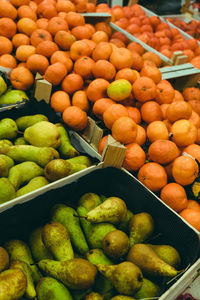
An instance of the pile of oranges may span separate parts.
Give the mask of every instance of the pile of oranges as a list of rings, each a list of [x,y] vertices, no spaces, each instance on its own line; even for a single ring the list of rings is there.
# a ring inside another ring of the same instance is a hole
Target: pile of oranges
[[[138,179],[152,191],[158,193],[163,201],[187,220],[191,224],[200,231],[200,206],[196,201],[187,199],[186,187],[194,182],[200,170],[194,158],[200,161],[200,91],[197,87],[187,88],[181,93],[173,88],[169,81],[163,80],[159,68],[162,64],[160,57],[152,52],[145,52],[142,46],[135,42],[128,42],[126,36],[119,32],[114,32],[106,22],[99,22],[94,25],[88,24],[80,13],[93,11],[102,12],[111,12],[116,23],[122,22],[123,17],[119,17],[121,12],[132,18],[145,21],[144,14],[132,17],[131,14],[137,11],[134,6],[130,8],[122,8],[116,7],[111,9],[105,4],[95,5],[83,0],[9,0],[0,0],[0,66],[12,68],[10,79],[14,88],[28,91],[34,83],[34,76],[38,72],[54,86],[50,104],[53,109],[61,114],[64,122],[74,130],[81,131],[86,128],[88,121],[88,114],[100,118],[114,138],[126,146],[126,152],[124,167],[131,172],[137,172]],[[187,42],[188,51],[195,53],[199,48],[196,44],[196,40],[192,39]],[[99,152],[102,153],[108,136],[104,136],[99,145]],[[147,153],[143,150],[144,145],[149,147]],[[157,18],[152,21],[156,24]]]
[[[187,22],[184,21],[178,18],[177,19],[167,18],[167,20],[174,24],[174,25],[182,30],[191,36],[197,39],[198,40],[200,40],[200,21],[197,21],[193,19],[191,21]]]

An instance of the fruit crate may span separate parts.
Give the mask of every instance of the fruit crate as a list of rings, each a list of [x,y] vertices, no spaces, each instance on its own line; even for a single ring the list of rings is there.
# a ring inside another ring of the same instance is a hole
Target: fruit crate
[[[95,169],[102,159],[100,155],[78,134],[74,131],[68,128],[64,123],[60,115],[55,113],[53,109],[43,100],[41,102],[37,102],[34,98],[33,100],[27,102],[21,106],[15,106],[12,108],[4,110],[0,114],[0,121],[4,118],[11,118],[16,119],[20,117],[29,115],[38,114],[42,114],[46,116],[50,122],[55,123],[60,123],[64,126],[68,133],[71,143],[80,154],[81,155],[86,155],[91,159],[92,165],[89,167],[80,171],[44,186],[36,190],[22,196],[13,199],[0,205],[0,212],[9,208],[19,203],[28,201],[33,198],[37,195],[41,194],[50,189],[60,185],[75,181],[78,178],[86,174],[92,170]]]
[[[153,241],[154,243],[167,244],[174,246],[180,253],[182,260],[181,268],[189,268],[184,274],[177,276],[180,278],[173,279],[170,283],[162,282],[163,289],[162,294],[159,298],[161,300],[174,300],[180,294],[182,286],[182,279],[183,276],[189,280],[190,271],[199,255],[199,238],[198,233],[176,214],[164,204],[152,193],[143,187],[141,183],[127,172],[113,167],[103,168],[99,166],[97,170],[92,171],[88,174],[71,183],[63,183],[56,186],[50,190],[46,190],[44,194],[36,195],[31,201],[24,203],[18,203],[18,205],[0,213],[0,227],[3,228],[0,237],[0,245],[6,241],[12,239],[19,239],[27,241],[31,231],[37,227],[45,225],[50,219],[50,213],[54,204],[59,203],[63,203],[68,204],[75,208],[78,200],[84,193],[91,192],[108,197],[113,196],[122,198],[126,203],[128,208],[135,213],[144,212],[151,214],[155,222],[156,229]]]

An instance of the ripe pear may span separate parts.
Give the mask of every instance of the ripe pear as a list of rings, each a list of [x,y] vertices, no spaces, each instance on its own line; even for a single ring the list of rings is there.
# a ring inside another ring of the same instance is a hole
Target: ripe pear
[[[81,206],[85,208],[89,211],[96,207],[102,203],[101,199],[97,194],[93,193],[86,193],[82,195],[78,202],[78,206]]]
[[[97,272],[97,268],[88,261],[84,259],[78,258],[77,258],[69,260],[65,261],[56,261],[47,259],[45,260],[41,260],[38,264],[39,268],[45,273],[50,276],[60,281],[69,288],[73,290],[83,290],[91,287],[94,283]]]
[[[16,140],[15,138],[14,145],[28,145],[29,143],[23,138],[25,137],[18,137]]]
[[[125,203],[121,198],[115,197],[109,197],[101,204],[87,213],[86,215],[86,219],[90,222],[95,223],[108,222],[113,224],[117,224],[125,220],[127,213],[127,208]]]
[[[14,186],[13,185],[8,178],[6,178],[2,177],[1,179],[0,177],[0,204],[4,203],[15,198],[16,195]]]
[[[65,160],[68,162],[72,164],[76,164],[87,165],[85,166],[90,167],[92,164],[91,160],[88,156],[82,155],[81,155]]]
[[[145,241],[149,236],[151,236],[154,230],[154,223],[153,219],[149,213],[143,212],[141,213],[139,213],[132,216],[129,223],[130,239],[130,246],[131,246],[137,243],[141,243]]]
[[[133,215],[132,210],[131,212],[128,208],[127,211],[127,215],[124,221],[118,224],[117,227],[118,229],[124,231],[125,233],[129,233],[129,222],[131,218]]]
[[[60,134],[58,129],[53,123],[46,121],[41,121],[25,129],[24,133],[24,137],[26,141],[28,141],[31,145],[39,147],[49,147],[58,148],[60,145],[61,141]]]
[[[127,295],[129,296],[133,295],[141,288],[143,281],[143,276],[141,270],[133,263],[125,261],[117,265],[113,265],[111,266],[99,264],[97,266],[98,271],[111,281],[116,290],[121,294]]]
[[[93,264],[96,265],[98,264],[113,265],[113,263],[104,253],[102,249],[93,249],[89,250],[86,254],[86,257],[88,261],[89,261]]]
[[[74,258],[73,248],[72,247],[68,230],[61,223],[55,222],[51,222],[53,223],[47,224],[43,227],[42,234],[42,239],[46,247],[53,255],[56,260],[63,261],[69,260]]]
[[[59,152],[63,158],[71,158],[79,155],[79,153],[72,145],[67,131],[64,126],[60,123],[58,123],[54,125],[56,125],[59,131],[61,139],[61,141],[60,145],[58,149]]]
[[[0,149],[6,147],[14,145],[13,144],[10,140],[6,139],[1,139],[0,142]]]
[[[45,115],[41,114],[34,114],[36,115],[31,115],[19,117],[20,118],[16,119],[16,123],[18,127],[18,128],[20,131],[24,131],[27,128],[39,122],[44,121],[48,121],[48,119]]]
[[[5,118],[1,120],[0,121],[0,139],[8,139],[8,140],[16,138],[18,130],[18,128],[15,121],[13,119],[9,118]]]
[[[27,184],[21,188],[16,191],[16,197],[18,197],[26,194],[31,192],[44,186],[50,183],[46,180],[46,178],[42,176],[38,176],[36,177],[35,177],[28,182],[28,184]]]
[[[104,238],[103,241],[103,249],[105,253],[105,254],[114,259],[118,259],[122,257],[128,252],[129,248],[129,239],[127,235],[122,231],[118,230],[115,230],[108,233],[107,234]]]
[[[32,276],[32,272],[28,264],[22,261],[17,260],[12,262],[11,261],[10,269],[21,269],[26,277],[27,285],[26,289],[25,294],[28,299],[32,299],[36,296],[36,292]]]
[[[104,297],[98,293],[94,292],[93,292],[89,294],[85,297],[85,300],[104,300]]]
[[[179,254],[177,250],[173,247],[169,245],[156,245],[148,244],[148,246],[152,248],[159,257],[164,261],[170,265],[174,267],[178,267],[180,265],[181,261],[181,259]]]
[[[118,295],[112,298],[110,299],[113,300],[135,300],[135,298],[123,295]]]
[[[8,269],[10,270],[6,270],[0,273],[0,300],[13,300],[20,299],[24,294],[26,290],[27,282],[26,277],[22,270],[18,269]]]
[[[18,102],[22,102],[24,100],[29,100],[29,99],[27,95],[24,91],[20,90],[8,90],[7,92],[3,94],[0,98],[0,106],[4,104],[8,105],[11,104],[16,104]]]
[[[5,81],[1,75],[0,78],[0,96],[4,94],[2,93],[5,93],[7,89],[7,85]],[[1,103],[0,101],[0,105],[1,107]]]
[[[137,299],[151,298],[158,297],[160,295],[161,291],[160,287],[156,284],[148,279],[144,278],[143,277],[143,282],[142,286],[137,292],[134,296]]]
[[[62,159],[55,159],[51,161],[45,166],[44,173],[46,178],[51,182],[58,180],[67,176],[70,175],[71,165],[66,160]]]
[[[6,250],[2,247],[0,247],[0,273],[6,269],[8,268],[9,264],[9,256]]]
[[[166,263],[155,253],[153,249],[146,244],[134,244],[136,245],[132,246],[128,253],[127,260],[132,262],[136,264],[142,271],[144,275],[151,276],[164,276],[173,277],[177,275],[178,271],[173,267]]]
[[[0,154],[0,177],[7,177],[8,175],[9,170],[13,165],[14,167],[14,163],[13,159],[12,159],[9,157],[3,154]]]

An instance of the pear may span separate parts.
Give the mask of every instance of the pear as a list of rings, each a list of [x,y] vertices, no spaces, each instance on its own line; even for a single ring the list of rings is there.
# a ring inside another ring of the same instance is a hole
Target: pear
[[[2,106],[4,104],[8,105],[11,104],[16,104],[18,102],[22,102],[24,100],[29,100],[29,99],[27,95],[24,91],[20,90],[8,90],[7,92],[3,94],[0,98],[0,106]]]
[[[94,283],[97,272],[96,267],[93,265],[88,261],[84,259],[78,258],[77,258],[69,260],[60,262],[61,261],[56,261],[47,259],[45,260],[41,260],[38,264],[39,268],[48,275],[60,281],[69,288],[72,289],[79,290],[83,290],[91,287]]]
[[[154,251],[152,248],[145,244],[134,244],[136,245],[132,246],[128,254],[127,259],[127,260],[132,262],[134,263],[142,270],[143,274],[151,276],[164,276],[173,277],[177,275],[178,271],[173,267],[166,263],[161,259],[159,257]]]
[[[75,164],[68,162],[70,164],[70,168],[69,175],[71,175],[75,173],[79,172],[87,168],[87,166],[82,164]]]
[[[18,127],[18,128],[20,131],[24,131],[27,128],[39,122],[44,121],[48,121],[48,119],[45,115],[41,114],[34,114],[36,115],[31,115],[19,117],[20,118],[16,119],[16,123]]]
[[[81,206],[85,208],[89,211],[96,207],[102,203],[101,199],[97,194],[93,193],[86,193],[82,195],[78,202],[78,206]]]
[[[16,138],[18,130],[17,126],[15,121],[10,118],[5,118],[1,120],[0,121],[0,139],[8,139],[8,140]]]
[[[154,230],[154,223],[153,219],[149,213],[143,212],[141,213],[140,213],[133,215],[129,222],[130,238],[130,246],[131,246],[137,243],[141,243],[145,241],[149,236],[151,236]]]
[[[31,192],[48,184],[50,183],[46,180],[46,178],[42,176],[38,176],[36,177],[35,177],[28,182],[28,184],[27,184],[21,188],[16,191],[16,197],[18,197],[26,194]]]
[[[71,158],[79,155],[79,153],[72,145],[67,131],[64,126],[60,123],[58,123],[54,125],[56,125],[59,131],[61,139],[61,143],[58,149],[59,152],[63,158]]]
[[[9,170],[13,165],[14,167],[14,161],[9,157],[3,154],[0,154],[0,177],[7,177],[8,175]]]
[[[97,277],[96,278],[95,283],[93,287],[93,289],[94,291],[99,293],[103,296],[105,300],[110,300],[113,295],[115,295],[116,291],[113,286],[112,282],[103,275],[99,273]]]
[[[53,278],[49,277],[45,277],[41,278],[36,287],[38,300],[73,300],[73,299],[68,289],[60,282]]]
[[[13,261],[10,266],[10,269],[21,269],[26,277],[27,285],[26,289],[25,294],[28,299],[32,299],[36,296],[36,292],[33,281],[32,276],[32,272],[28,264],[22,261],[16,260],[17,261]]]
[[[7,89],[7,85],[5,81],[1,75],[0,77],[0,96],[4,93],[5,93]],[[0,104],[1,106],[1,102]]]
[[[87,213],[86,217],[89,222],[95,223],[108,222],[113,224],[117,224],[125,220],[127,213],[127,208],[125,203],[121,198],[115,197],[109,197],[101,204]]]
[[[132,210],[131,212],[128,208],[127,210],[127,214],[125,220],[117,225],[118,229],[124,231],[126,233],[130,232],[129,231],[129,222],[131,218],[133,215]]]
[[[143,282],[142,286],[137,292],[134,296],[137,299],[151,298],[158,297],[160,294],[161,290],[159,286],[153,282],[148,279],[144,278],[143,277]]]
[[[12,167],[9,171],[8,178],[13,185],[16,190],[23,184],[28,182],[35,177],[43,175],[43,169],[36,164],[36,163],[28,161],[21,163]]]
[[[25,137],[18,137],[16,140],[15,138],[14,145],[28,145],[29,143],[23,138]]]
[[[77,212],[72,208],[63,204],[57,204],[53,207],[52,212],[52,221],[61,223],[69,232],[71,242],[73,246],[78,252],[78,253],[82,254],[86,253],[89,249],[88,245],[81,227],[79,218],[75,217],[76,214],[77,216]]]
[[[31,145],[39,147],[49,147],[58,148],[60,145],[61,141],[60,134],[58,129],[53,123],[46,121],[41,121],[25,129],[24,133],[24,137],[26,141],[28,141]]]
[[[44,173],[46,178],[51,182],[58,180],[67,176],[71,174],[70,173],[71,166],[66,160],[62,159],[55,159],[51,161],[45,166]]]
[[[72,293],[73,300],[81,300],[85,299],[86,296],[92,292],[92,290],[90,287],[89,289],[83,290],[71,290],[71,295]]]
[[[114,230],[106,234],[106,235],[103,240],[103,249],[105,253],[105,254],[114,259],[118,259],[123,257],[128,252],[129,248],[129,239],[127,235],[122,231],[118,230]]]
[[[177,250],[173,247],[169,245],[156,245],[148,244],[148,246],[152,248],[159,257],[168,264],[174,267],[178,267],[180,265],[181,261],[180,255],[179,254]]]
[[[2,247],[0,247],[0,273],[6,269],[8,268],[9,264],[9,256],[6,250]]]
[[[14,199],[16,194],[15,193],[15,189],[11,182],[10,182],[8,178],[0,178],[0,192],[1,190],[0,197],[0,204],[1,204],[10,200]]]
[[[110,299],[113,300],[135,300],[135,298],[123,295],[118,295],[112,298]]]
[[[104,297],[98,293],[94,292],[93,292],[89,294],[85,297],[85,300],[104,300]]]
[[[7,241],[4,246],[8,253],[10,257],[11,261],[18,260],[22,261],[28,264],[30,267],[32,271],[32,275],[35,283],[36,282],[39,281],[40,277],[41,279],[41,274],[38,269],[36,265],[34,265],[34,262],[32,257],[31,252],[29,248],[26,243],[20,240],[9,240],[11,241]]]
[[[113,265],[113,263],[104,253],[102,249],[92,249],[86,253],[86,257],[88,261],[95,265],[99,264],[112,265]]]
[[[42,239],[46,247],[53,255],[56,260],[63,261],[69,260],[74,258],[74,255],[72,247],[68,230],[61,223],[55,222],[51,222],[53,223],[47,224],[43,227],[42,234]]]
[[[53,259],[53,256],[45,246],[42,240],[42,233],[43,227],[39,227],[32,231],[29,237],[29,244],[34,260],[37,262],[43,259]]]
[[[116,290],[121,294],[127,295],[129,296],[133,295],[141,288],[143,281],[143,276],[141,270],[133,263],[125,261],[117,265],[113,265],[111,266],[99,264],[97,266],[98,271],[111,281]]]
[[[26,290],[27,283],[25,274],[24,274],[22,270],[18,269],[8,269],[10,270],[6,270],[0,273],[0,300],[14,300],[18,299],[23,296]]]
[[[13,144],[10,140],[6,139],[1,139],[0,142],[0,148],[2,148],[3,146],[3,148],[8,146],[12,146]]]
[[[32,161],[36,163],[42,167],[44,167],[52,160],[59,158],[59,154],[54,148],[50,147],[37,147],[30,145],[14,145],[16,146],[4,147],[0,148],[0,153],[4,154],[8,156],[17,162]]]
[[[92,164],[91,160],[88,156],[82,155],[81,155],[65,160],[68,162],[72,164],[76,164],[87,165],[85,166],[90,167]]]

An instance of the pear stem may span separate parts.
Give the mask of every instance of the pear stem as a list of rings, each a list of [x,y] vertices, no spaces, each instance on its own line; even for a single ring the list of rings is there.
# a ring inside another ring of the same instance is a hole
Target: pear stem
[[[24,135],[23,134],[25,133],[23,132],[18,130],[17,133]]]
[[[179,273],[165,284],[170,284],[172,282],[178,278],[176,277],[178,277],[187,271],[191,265],[189,264],[185,269],[178,271]]]
[[[86,219],[88,217],[85,216],[73,215],[75,217],[82,218]]]

